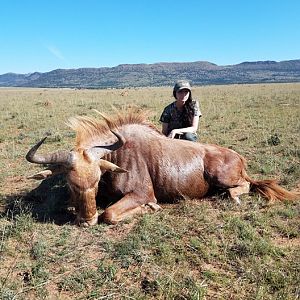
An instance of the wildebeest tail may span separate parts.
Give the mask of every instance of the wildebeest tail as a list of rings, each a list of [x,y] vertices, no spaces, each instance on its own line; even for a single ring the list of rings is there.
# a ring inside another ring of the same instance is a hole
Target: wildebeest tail
[[[279,200],[283,201],[284,200],[295,200],[300,199],[300,193],[294,192],[289,191],[285,189],[277,184],[276,180],[261,180],[259,181],[252,181],[250,190],[254,191],[259,193],[270,201]]]
[[[269,200],[270,201],[274,201],[278,200],[282,201],[287,200],[299,200],[300,198],[300,194],[299,192],[295,192],[289,191],[282,187],[277,183],[277,180],[271,179],[259,180],[255,180],[249,177],[246,171],[246,162],[244,158],[240,157],[243,166],[242,170],[242,174],[241,174],[244,179],[250,183],[250,191],[259,193],[260,194],[265,198]]]
[[[279,185],[276,180],[269,179],[263,180],[255,180],[251,179],[245,172],[244,177],[249,183],[250,181],[250,191],[257,192],[270,201],[281,200],[279,201],[288,200],[299,200],[300,198],[300,194],[299,192],[295,192],[289,191]]]

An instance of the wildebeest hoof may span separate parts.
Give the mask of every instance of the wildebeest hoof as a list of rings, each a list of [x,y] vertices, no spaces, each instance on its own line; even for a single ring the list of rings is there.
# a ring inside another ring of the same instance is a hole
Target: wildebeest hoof
[[[240,206],[241,204],[240,198],[238,197],[234,197],[233,199],[236,204]]]
[[[91,218],[93,219],[87,220],[81,218],[77,218],[75,222],[76,224],[77,225],[81,227],[87,227],[92,226],[98,224],[98,213],[97,213]]]
[[[148,202],[150,203],[147,203],[148,208],[149,207],[155,212],[163,208],[160,207],[162,206],[160,206],[156,203],[152,202]]]

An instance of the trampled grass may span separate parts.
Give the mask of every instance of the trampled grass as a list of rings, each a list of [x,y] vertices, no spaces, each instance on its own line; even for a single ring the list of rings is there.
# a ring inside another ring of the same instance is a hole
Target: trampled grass
[[[270,206],[258,195],[246,195],[242,197],[242,205],[238,208],[223,195],[201,201],[189,200],[173,204],[163,204],[163,211],[133,218],[114,226],[102,224],[89,228],[78,228],[72,224],[73,215],[66,210],[68,192],[63,176],[42,183],[26,180],[27,176],[36,172],[40,167],[27,163],[24,157],[30,146],[43,136],[48,135],[47,143],[43,147],[43,151],[73,148],[74,134],[65,124],[67,118],[76,115],[95,115],[93,109],[113,114],[113,107],[120,109],[128,105],[135,105],[153,112],[149,117],[159,127],[158,120],[163,107],[172,100],[170,87],[115,90],[30,89],[0,89],[0,118],[1,122],[0,143],[0,210],[0,299],[265,299],[296,299],[300,297],[300,201],[276,203]],[[285,188],[299,190],[299,180],[300,84],[268,84],[194,87],[192,95],[200,100],[203,116],[200,123],[199,137],[202,142],[220,144],[234,149],[247,158],[250,175],[255,178],[277,178]]]

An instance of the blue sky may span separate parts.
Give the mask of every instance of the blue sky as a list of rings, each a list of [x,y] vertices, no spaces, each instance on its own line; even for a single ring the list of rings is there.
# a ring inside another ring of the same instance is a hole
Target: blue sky
[[[168,62],[208,61],[220,65],[236,64],[244,61],[273,60],[278,61],[296,59],[300,59],[300,0],[223,0],[197,0],[193,1],[183,0],[109,0],[0,0],[0,74],[11,72],[18,73],[45,72],[60,68],[65,69],[87,67],[112,67],[121,64]]]

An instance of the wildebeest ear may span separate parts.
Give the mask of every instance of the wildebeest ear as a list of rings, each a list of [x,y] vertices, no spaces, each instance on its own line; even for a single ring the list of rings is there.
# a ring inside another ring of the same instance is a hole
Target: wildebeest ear
[[[66,171],[66,169],[62,166],[56,166],[54,167],[45,169],[45,170],[38,172],[38,173],[27,177],[27,179],[31,179],[42,180],[58,174],[65,173]]]
[[[27,177],[27,179],[31,179],[42,180],[47,178],[53,176],[53,174],[51,170],[44,170],[38,173]]]
[[[100,159],[99,161],[99,165],[101,170],[113,172],[120,173],[124,173],[128,172],[127,170],[123,169],[112,163],[108,161]]]

